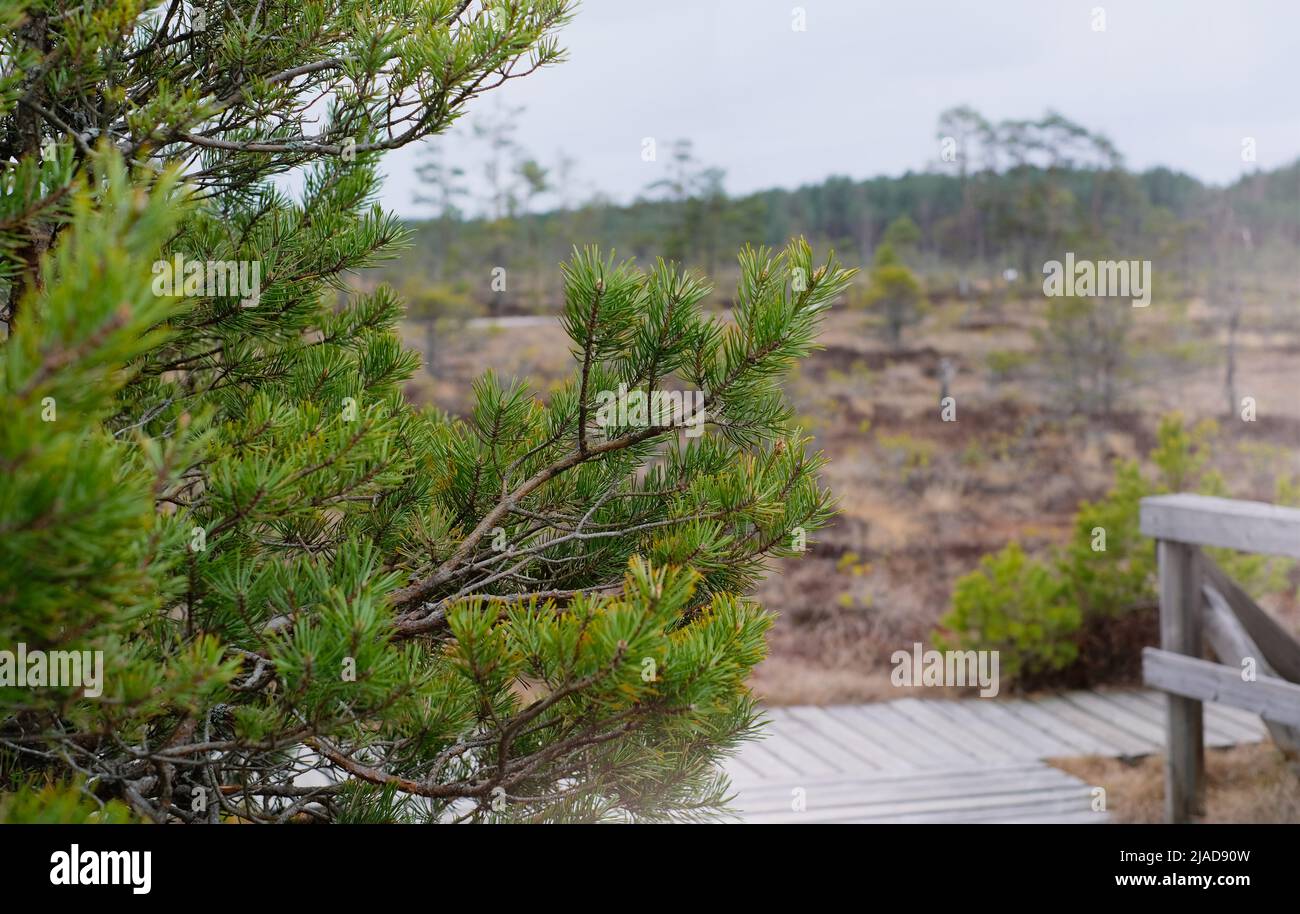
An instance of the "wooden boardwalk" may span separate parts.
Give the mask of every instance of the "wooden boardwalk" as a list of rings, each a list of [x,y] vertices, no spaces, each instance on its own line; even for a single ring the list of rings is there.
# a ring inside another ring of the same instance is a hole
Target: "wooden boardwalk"
[[[726,766],[737,795],[733,808],[745,822],[1101,822],[1106,814],[1093,811],[1093,787],[1045,763],[1044,759],[1091,755],[1137,757],[1164,751],[1164,696],[1150,691],[1083,691],[1036,698],[940,700],[908,698],[866,705],[769,708],[765,738],[746,745]],[[1205,744],[1218,747],[1266,739],[1266,731],[1258,716],[1226,706],[1206,704]]]

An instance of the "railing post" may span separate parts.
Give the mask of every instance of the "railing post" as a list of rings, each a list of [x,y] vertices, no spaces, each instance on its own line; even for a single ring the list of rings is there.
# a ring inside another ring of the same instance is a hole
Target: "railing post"
[[[1194,545],[1162,539],[1157,541],[1161,644],[1164,650],[1198,658],[1202,655],[1201,576],[1200,549]],[[1200,701],[1169,693],[1166,765],[1166,820],[1172,823],[1190,822],[1192,816],[1203,814],[1204,777],[1203,707]]]

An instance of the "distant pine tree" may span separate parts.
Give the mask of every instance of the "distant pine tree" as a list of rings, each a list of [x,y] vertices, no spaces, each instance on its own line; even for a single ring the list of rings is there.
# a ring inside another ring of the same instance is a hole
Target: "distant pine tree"
[[[390,256],[405,238],[397,222],[373,205],[380,153],[442,131],[480,90],[559,58],[554,33],[570,14],[565,0],[509,0],[481,9],[465,2],[362,0],[322,7],[272,0],[235,0],[218,8],[92,1],[77,15],[54,15],[46,2],[15,0],[3,8],[5,77],[0,83],[0,296],[8,329],[0,357],[0,819],[77,821],[131,816],[159,822],[683,818],[715,810],[727,789],[715,764],[756,726],[745,677],[762,656],[769,616],[745,598],[768,556],[789,554],[832,510],[779,387],[780,376],[812,348],[819,318],[851,278],[831,260],[819,267],[801,241],[780,253],[745,250],[732,321],[705,315],[703,282],[661,262],[646,273],[585,250],[567,265],[564,325],[573,345],[574,377],[547,401],[486,374],[464,421],[406,405],[400,386],[419,366],[394,333],[403,306],[387,288],[338,300],[344,274]],[[673,382],[703,392],[702,406],[639,427],[598,426],[594,407],[602,391],[660,392]],[[12,677],[21,651],[102,651],[102,682],[88,672],[35,688]],[[307,176],[294,200],[273,179],[298,169]]]
[[[861,302],[864,307],[879,312],[887,338],[895,346],[901,344],[904,327],[918,323],[924,314],[926,303],[920,282],[912,271],[904,264],[890,244],[884,242],[876,249],[869,281]]]

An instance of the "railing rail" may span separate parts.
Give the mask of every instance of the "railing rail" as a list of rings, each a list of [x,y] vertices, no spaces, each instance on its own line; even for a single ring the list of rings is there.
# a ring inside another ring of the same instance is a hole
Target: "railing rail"
[[[1300,685],[1274,674],[1277,669],[1293,675],[1300,647],[1253,605],[1200,550],[1203,545],[1300,559],[1300,509],[1190,494],[1145,497],[1140,506],[1140,531],[1157,540],[1161,647],[1143,650],[1144,682],[1167,693],[1166,817],[1169,822],[1186,822],[1203,812],[1204,776],[1203,701],[1213,701],[1261,713],[1280,747],[1300,748]],[[1231,657],[1231,663],[1212,663],[1201,659],[1207,634],[1221,662]],[[1254,676],[1242,672],[1252,666]]]

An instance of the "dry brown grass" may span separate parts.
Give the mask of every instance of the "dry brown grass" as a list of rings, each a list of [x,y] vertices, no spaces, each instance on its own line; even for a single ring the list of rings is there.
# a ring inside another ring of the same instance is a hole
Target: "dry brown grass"
[[[1207,823],[1300,823],[1300,778],[1288,768],[1281,755],[1272,744],[1267,742],[1221,749],[1211,749],[1206,751],[1206,815],[1200,820]],[[1164,756],[1149,756],[1132,761],[1100,757],[1049,760],[1053,765],[1092,785],[1106,788],[1107,809],[1115,823],[1160,823],[1164,821]]]

